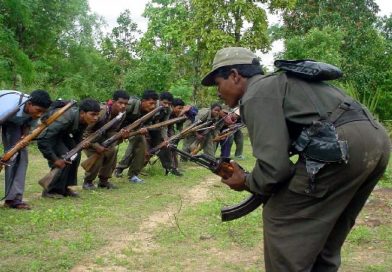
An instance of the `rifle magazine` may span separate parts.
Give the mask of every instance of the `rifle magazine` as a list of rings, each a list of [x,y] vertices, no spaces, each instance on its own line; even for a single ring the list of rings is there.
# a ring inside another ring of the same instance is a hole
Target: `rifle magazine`
[[[262,204],[265,203],[266,198],[260,195],[252,194],[252,195],[244,200],[238,204],[231,206],[222,208],[221,211],[221,218],[223,222],[230,221],[240,218],[250,213],[256,209]]]

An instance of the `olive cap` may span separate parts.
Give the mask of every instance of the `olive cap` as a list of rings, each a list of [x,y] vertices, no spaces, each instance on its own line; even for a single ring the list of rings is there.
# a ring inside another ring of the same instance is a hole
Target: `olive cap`
[[[215,85],[214,78],[214,74],[217,69],[226,66],[242,64],[252,64],[253,60],[258,57],[252,52],[248,49],[241,47],[229,47],[218,50],[214,58],[212,66],[212,70],[202,79],[202,85],[207,86],[211,86]]]

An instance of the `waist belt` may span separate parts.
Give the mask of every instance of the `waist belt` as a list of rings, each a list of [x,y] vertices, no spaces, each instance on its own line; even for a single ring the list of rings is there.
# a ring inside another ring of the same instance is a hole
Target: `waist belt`
[[[359,121],[369,121],[375,128],[379,128],[378,127],[373,117],[367,109],[359,103],[351,99],[347,99],[341,103],[335,111],[330,115],[329,120],[333,123],[336,128],[350,122]]]

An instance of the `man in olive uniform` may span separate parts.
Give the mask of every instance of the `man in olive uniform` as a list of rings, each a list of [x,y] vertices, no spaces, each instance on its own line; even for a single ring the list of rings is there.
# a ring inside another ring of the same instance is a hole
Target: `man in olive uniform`
[[[244,138],[243,133],[241,129],[238,129],[233,135],[233,141],[236,147],[235,150],[234,157],[237,159],[243,159],[245,158],[243,154]],[[240,118],[239,118],[237,122],[242,122]]]
[[[238,116],[229,108],[225,108],[227,109],[222,109],[220,116],[224,119],[224,124],[220,130],[220,134],[221,133],[228,128],[236,123],[238,119]],[[226,138],[219,141],[220,149],[220,157],[230,158],[228,157],[230,157],[232,142],[233,144],[233,135],[231,135],[226,137]]]
[[[212,122],[206,129],[198,132],[193,133],[184,138],[183,147],[183,151],[189,153],[191,152],[194,145],[198,142],[201,144],[201,148],[203,151],[203,153],[213,157],[215,157],[215,153],[217,145],[213,140],[214,137],[219,134],[220,129],[222,128],[224,124],[223,119],[220,118],[220,113],[223,107],[218,103],[214,103],[208,108],[203,108],[199,110],[197,115],[194,121]],[[215,126],[212,128],[210,127]]]
[[[185,103],[182,99],[178,98],[173,98],[172,109],[170,119],[179,117],[185,115],[188,119],[168,126],[168,137],[174,136],[177,133],[181,132],[185,126],[188,126],[194,122],[198,112],[198,110],[196,107],[189,105],[185,105]],[[173,167],[178,170],[179,166],[178,157],[177,159],[177,154],[174,150],[170,150],[171,155],[173,162]],[[170,143],[177,146],[180,140],[180,139]]]
[[[115,171],[115,176],[120,177],[124,169],[128,168],[128,177],[130,182],[137,183],[142,183],[143,181],[138,175],[144,166],[145,162],[145,156],[147,151],[147,147],[146,140],[144,135],[137,135],[129,140],[129,143],[124,155],[120,162],[117,165]],[[126,108],[126,114],[125,119],[122,124],[122,128],[132,123],[147,113],[155,109],[157,105],[158,95],[155,91],[151,90],[146,90],[143,94],[141,100],[134,98],[130,99]],[[146,128],[144,134],[148,132]]]
[[[219,95],[231,108],[240,105],[241,118],[247,126],[254,154],[257,160],[253,169],[248,175],[233,161],[234,172],[231,178],[222,181],[235,190],[246,190],[269,197],[263,208],[263,221],[266,271],[337,271],[341,261],[340,254],[341,248],[359,213],[373,189],[385,171],[389,159],[390,145],[388,137],[384,129],[363,106],[346,95],[339,89],[321,81],[306,81],[294,73],[282,72],[264,76],[257,58],[249,49],[234,47],[221,49],[216,53],[213,63],[213,70],[202,80],[202,84],[208,86],[217,85]],[[290,155],[294,143],[300,159],[294,164],[290,161]],[[328,139],[320,136],[319,131],[334,135]],[[300,148],[305,141],[309,145]]]
[[[80,151],[76,157],[71,163],[63,159],[62,156],[75,147],[82,140],[83,134],[88,125],[94,124],[98,119],[100,108],[99,102],[92,99],[85,99],[80,102],[79,106],[74,106],[65,113],[45,130],[38,139],[37,143],[39,149],[43,155],[48,161],[49,166],[52,168],[56,167],[62,169],[59,176],[54,178],[46,190],[43,191],[42,196],[52,198],[63,198],[64,196],[75,197],[79,195],[68,187],[77,185],[77,171],[80,161],[81,155]]]
[[[4,148],[4,152],[6,152],[15,146],[16,143],[24,136],[28,134],[30,129],[48,108],[51,104],[51,100],[47,91],[41,90],[35,90],[29,95],[20,92],[4,90],[0,92],[0,121],[2,136],[2,141]],[[28,163],[28,153],[27,148],[22,148],[14,158],[7,162],[9,164],[5,168],[5,201],[4,206],[8,208],[21,209],[30,209],[29,205],[23,201],[23,195],[24,191],[26,174]]]
[[[173,95],[169,92],[162,92],[159,97],[158,105],[164,107],[158,113],[149,120],[150,123],[158,123],[166,121],[170,119],[172,112],[171,106],[173,101]],[[165,170],[165,175],[168,175],[170,173],[177,176],[183,176],[174,165],[173,159],[171,155],[171,151],[166,147],[162,147],[156,154],[161,162],[162,166]],[[169,127],[165,126],[158,129],[153,130],[149,130],[149,148],[154,148],[168,138],[168,128]]]
[[[125,114],[121,119],[93,142],[91,143],[89,148],[84,150],[88,158],[89,157],[98,154],[99,158],[94,164],[91,169],[85,173],[83,188],[87,190],[95,189],[94,180],[97,176],[99,177],[98,188],[115,189],[115,185],[109,181],[116,164],[117,153],[116,142],[111,145],[112,146],[106,147],[102,146],[101,143],[115,134],[119,131],[122,123],[125,118]],[[129,94],[123,90],[116,90],[113,94],[112,100],[105,105],[102,105],[98,120],[95,124],[88,126],[85,132],[85,138],[99,129],[114,118],[119,114],[125,111],[127,104],[128,106]]]

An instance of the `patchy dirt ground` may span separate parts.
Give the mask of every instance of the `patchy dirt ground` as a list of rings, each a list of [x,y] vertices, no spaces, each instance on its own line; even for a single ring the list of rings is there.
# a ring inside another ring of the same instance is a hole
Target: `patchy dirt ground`
[[[373,192],[371,196],[368,200],[365,207],[356,223],[358,225],[365,225],[371,227],[376,227],[381,225],[392,224],[392,188],[376,188]]]
[[[392,263],[391,254],[391,250],[388,246],[388,243],[381,238],[373,234],[369,237],[366,237],[370,240],[358,245],[346,244],[344,246],[349,253],[347,260],[343,260],[341,271],[345,272],[358,271],[392,271],[387,269],[381,268],[378,270],[369,270],[368,266],[383,267],[388,266],[388,264]],[[363,226],[375,231],[382,227],[392,229],[392,188],[376,188],[371,195],[356,222],[354,229]]]
[[[154,242],[153,236],[157,227],[168,224],[176,224],[176,216],[179,212],[179,206],[169,206],[163,211],[152,214],[142,222],[137,232],[133,233],[125,233],[117,234],[118,239],[102,249],[94,255],[103,257],[103,263],[107,263],[104,258],[114,254],[115,254],[117,258],[129,258],[121,252],[126,248],[131,244],[135,246],[131,247],[133,251],[146,253],[158,247]],[[182,206],[190,206],[204,201],[208,199],[208,188],[218,181],[218,177],[214,175],[206,178],[203,182],[192,188],[185,193],[181,194]],[[128,271],[124,268],[115,266],[102,266],[92,262],[89,260],[84,260],[82,263],[76,266],[71,270],[72,272],[93,271]]]
[[[200,183],[200,184],[181,194],[181,207],[175,206],[171,206],[167,207],[162,211],[152,214],[141,223],[138,231],[134,233],[119,233],[115,236],[119,238],[102,248],[93,256],[101,256],[101,260],[99,264],[90,259],[86,259],[74,267],[71,271],[75,272],[88,271],[130,271],[118,264],[118,260],[131,258],[124,254],[124,250],[130,247],[132,252],[139,253],[143,255],[158,249],[159,251],[159,245],[154,242],[154,234],[158,227],[162,227],[162,225],[177,225],[176,216],[182,208],[188,207],[207,200],[209,187],[214,185],[218,179],[216,176],[210,176]],[[365,207],[357,221],[356,226],[366,226],[371,228],[375,228],[384,225],[392,225],[392,189],[381,188],[377,188],[369,199]],[[366,266],[379,264],[386,260],[388,254],[385,251],[382,246],[376,246],[382,242],[372,238],[372,242],[364,246],[362,245],[348,245],[350,253],[346,260],[343,260],[341,271],[349,272],[354,271],[364,271]],[[221,260],[221,262],[235,262],[239,265],[246,263],[257,263],[261,270],[263,266],[262,254],[263,254],[261,242],[256,251],[244,251],[240,248],[237,250],[233,249],[222,252],[215,248],[204,249],[191,247],[195,250],[206,250],[208,258],[215,258]],[[206,268],[206,260],[197,260],[192,258],[181,260],[183,267],[187,267],[186,263],[189,262],[190,272],[195,261],[201,263],[198,267],[199,271],[212,271],[210,267]],[[117,260],[115,265],[109,260],[114,254]],[[218,267],[216,271],[225,271]]]

